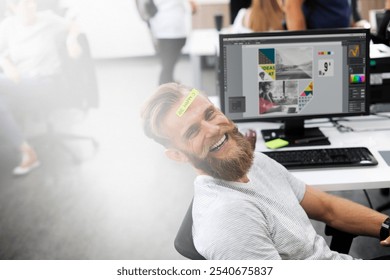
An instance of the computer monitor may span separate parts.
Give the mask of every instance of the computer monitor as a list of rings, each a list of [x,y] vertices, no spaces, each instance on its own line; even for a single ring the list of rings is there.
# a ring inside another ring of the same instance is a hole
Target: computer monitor
[[[322,137],[324,136],[318,128],[304,128],[304,119],[365,115],[369,113],[368,89],[369,81],[368,67],[369,63],[369,29],[332,29],[327,30],[287,31],[240,34],[220,34],[220,87],[221,109],[229,118],[236,122],[263,121],[279,121],[285,124],[279,129],[262,131],[264,139],[283,138],[290,142],[290,146],[294,146],[295,139]],[[331,144],[324,138],[323,141],[312,141],[310,145]]]

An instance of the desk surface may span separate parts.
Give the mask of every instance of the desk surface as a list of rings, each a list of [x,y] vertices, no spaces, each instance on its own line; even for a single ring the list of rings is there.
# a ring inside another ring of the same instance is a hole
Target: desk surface
[[[371,167],[355,167],[293,170],[291,172],[307,184],[325,191],[354,190],[352,189],[365,189],[390,188],[390,167],[384,160],[379,151],[390,151],[390,118],[380,118],[376,116],[367,116],[365,117],[346,118],[346,121],[338,122],[346,126],[352,127],[355,131],[351,132],[340,132],[330,123],[325,120],[317,120],[317,122],[311,122],[306,126],[318,126],[325,135],[329,137],[332,146],[317,146],[303,147],[298,149],[340,147],[351,147],[364,146],[368,148],[378,161],[378,165]],[[265,146],[264,141],[261,137],[261,129],[277,128],[280,125],[273,123],[239,123],[238,126],[240,130],[247,128],[255,129],[258,136],[256,147],[256,151],[264,151],[268,150]],[[299,148],[281,148],[285,150],[297,149]]]

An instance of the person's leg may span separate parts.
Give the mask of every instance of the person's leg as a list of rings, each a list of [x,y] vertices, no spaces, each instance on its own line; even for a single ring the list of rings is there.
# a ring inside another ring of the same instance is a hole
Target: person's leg
[[[173,78],[174,70],[175,66],[181,54],[181,51],[185,43],[186,39],[184,38],[180,38],[176,39],[158,39],[159,51],[159,56],[161,61],[162,67],[159,80],[159,84],[170,82],[174,82],[174,76]]]
[[[5,102],[1,95],[0,96],[0,125],[1,129],[0,131],[2,138],[8,143],[6,144],[11,144],[14,148],[19,147],[20,147],[23,142],[24,142],[24,138],[14,118],[10,111],[9,111]]]
[[[0,95],[0,126],[4,135],[3,137],[13,146],[19,150],[21,155],[21,160],[19,165],[14,169],[13,173],[16,175],[22,175],[26,174],[39,165],[39,163],[36,152],[33,148],[25,139],[11,111],[8,106],[20,97],[21,91],[21,84],[16,84],[3,76],[0,76],[0,91],[2,95]],[[28,100],[24,100],[20,106],[28,106]],[[32,85],[29,83],[25,89]]]
[[[22,78],[19,83],[15,84],[14,82],[5,80],[7,81],[2,80],[0,75],[0,92],[3,93],[5,98],[13,112],[21,113],[23,117],[30,117],[30,115],[38,112],[48,110],[56,99],[56,94],[62,90],[62,84],[58,81],[59,77],[51,78],[42,78],[38,79],[34,78]]]
[[[40,165],[40,163],[37,157],[36,151],[34,149],[29,143],[25,141],[20,145],[19,149],[21,153],[22,156],[20,164],[13,170],[14,175],[24,175],[28,173],[32,170]]]
[[[5,140],[12,145],[13,148],[17,148],[21,153],[21,157],[20,164],[14,169],[13,173],[16,175],[21,175],[25,174],[29,172],[34,168],[38,166],[39,164],[35,150],[25,141],[23,136],[17,124],[12,115],[6,106],[4,100],[0,99],[0,123],[1,131]]]

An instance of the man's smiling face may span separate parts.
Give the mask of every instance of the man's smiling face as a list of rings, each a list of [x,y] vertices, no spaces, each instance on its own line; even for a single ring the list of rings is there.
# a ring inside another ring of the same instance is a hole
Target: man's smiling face
[[[197,169],[202,173],[218,178],[233,181],[239,180],[246,175],[253,161],[253,152],[249,142],[239,133],[235,125],[218,109],[204,96],[198,95],[184,114],[180,117],[175,113],[185,99],[185,96],[171,109],[163,120],[162,125],[163,133],[169,135],[171,146],[168,150],[168,156],[176,160],[183,161],[189,161]]]

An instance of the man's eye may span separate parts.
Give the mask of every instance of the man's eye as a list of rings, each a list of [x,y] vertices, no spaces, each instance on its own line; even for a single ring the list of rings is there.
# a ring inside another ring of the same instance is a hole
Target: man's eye
[[[189,139],[193,138],[194,137],[198,134],[198,129],[190,129],[186,134],[186,138]]]
[[[206,120],[208,120],[212,119],[215,115],[215,111],[213,110],[209,110],[211,111],[207,112],[206,116]]]

